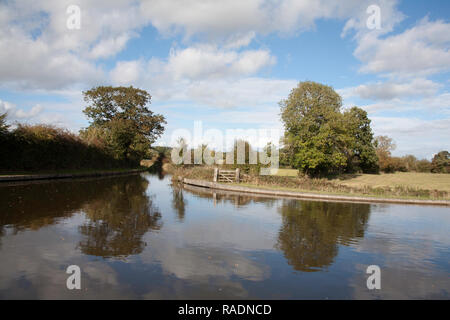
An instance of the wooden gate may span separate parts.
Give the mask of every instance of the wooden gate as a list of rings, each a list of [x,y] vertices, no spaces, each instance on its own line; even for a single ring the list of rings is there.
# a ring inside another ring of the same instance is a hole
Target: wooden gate
[[[221,170],[215,167],[214,172],[214,182],[238,182],[239,184],[240,178],[239,180],[240,172],[239,167],[235,170]]]

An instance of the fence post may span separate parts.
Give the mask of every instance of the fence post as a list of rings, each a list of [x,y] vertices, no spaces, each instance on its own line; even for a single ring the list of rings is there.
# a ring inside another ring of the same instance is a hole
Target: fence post
[[[235,179],[238,184],[240,181],[240,169],[238,168],[236,168],[236,172]]]
[[[219,173],[218,168],[214,168],[214,174],[213,181],[216,182],[218,181],[218,175]]]

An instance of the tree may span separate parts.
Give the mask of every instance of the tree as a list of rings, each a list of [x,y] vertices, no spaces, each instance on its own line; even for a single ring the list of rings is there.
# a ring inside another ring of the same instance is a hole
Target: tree
[[[150,94],[144,90],[131,87],[122,87],[100,86],[87,91],[83,92],[85,102],[89,104],[83,111],[86,115],[91,120],[89,128],[81,132],[82,136],[88,136],[103,141],[107,144],[113,155],[117,158],[137,160],[143,157],[153,143],[164,131],[165,118],[161,115],[153,113],[147,106],[150,102],[151,98]],[[97,127],[97,131],[92,129]]]
[[[233,168],[238,168],[244,173],[252,173],[259,174],[261,166],[260,162],[258,161],[258,157],[257,152],[251,145],[248,141],[240,139],[234,140],[233,148],[231,152],[233,152]]]
[[[282,166],[293,167],[294,149],[292,145],[289,142],[286,136],[285,137],[281,137],[280,141],[279,156],[279,162],[280,166]]]
[[[431,163],[431,171],[434,173],[450,173],[450,153],[447,151],[441,151],[434,156]]]
[[[371,122],[367,115],[367,112],[360,108],[356,107],[353,107],[344,113],[345,124],[347,128],[350,138],[350,143],[349,147],[350,149],[348,163],[347,167],[349,171],[358,171],[360,170],[367,173],[371,173],[378,172],[378,158],[374,147],[372,143],[373,137],[373,133],[370,124]]]
[[[1,136],[5,135],[8,131],[9,126],[6,123],[6,118],[7,114],[5,113],[1,114],[0,115],[0,136]]]
[[[414,155],[405,155],[407,156],[403,156],[402,159],[404,165],[407,171],[416,171],[418,170],[417,166],[418,160]]]
[[[392,139],[387,136],[376,136],[373,143],[379,160],[379,166],[382,171],[387,172],[395,172],[394,164],[391,157],[391,151],[395,150],[396,146]]]
[[[418,160],[416,166],[416,170],[419,172],[431,172],[431,163],[430,161],[426,159],[421,159],[423,160]]]
[[[341,172],[346,166],[348,157],[346,145],[348,144],[348,137],[340,109],[342,104],[342,99],[330,86],[308,81],[306,82],[300,82],[298,86],[292,90],[287,99],[280,102],[281,112],[281,117],[285,127],[285,139],[288,145],[292,145],[293,149],[294,157],[292,162],[294,167],[299,169],[309,175],[315,175],[326,174],[334,172]]]

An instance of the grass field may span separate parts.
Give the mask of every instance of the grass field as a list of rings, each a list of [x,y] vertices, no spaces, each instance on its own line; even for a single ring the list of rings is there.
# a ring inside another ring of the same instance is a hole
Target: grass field
[[[433,190],[437,190],[450,192],[450,174],[419,173],[415,172],[398,172],[390,174],[366,174],[344,175],[338,178],[329,180],[340,185],[344,185],[352,187],[360,187],[367,186],[375,188],[380,187],[409,187],[418,189]],[[297,176],[297,170],[293,169],[278,169],[278,173],[275,175],[282,176]]]
[[[399,172],[392,174],[385,174],[373,175],[365,174],[357,175],[354,177],[349,177],[339,181],[338,183],[349,186],[356,187],[365,186],[380,187],[389,186],[393,187],[398,186],[408,186],[414,188],[430,190],[438,190],[450,192],[450,174],[419,173],[413,172]]]

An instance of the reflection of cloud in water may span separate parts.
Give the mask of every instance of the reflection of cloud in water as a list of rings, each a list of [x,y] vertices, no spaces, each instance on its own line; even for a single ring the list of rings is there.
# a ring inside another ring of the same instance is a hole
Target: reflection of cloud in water
[[[3,240],[2,260],[0,270],[0,298],[6,298],[11,299],[18,298],[22,299],[26,298],[37,299],[99,298],[98,294],[101,292],[101,297],[106,299],[113,298],[133,297],[132,292],[122,284],[118,287],[117,273],[106,263],[102,261],[88,261],[74,246],[74,235],[69,232],[63,232],[61,226],[52,226],[45,228],[41,228],[39,234],[32,231],[24,231],[15,235],[6,235]],[[69,290],[65,287],[68,276],[65,269],[71,264],[79,265],[81,269],[82,290]]]
[[[240,252],[224,250],[216,248],[197,248],[193,247],[183,248],[177,248],[168,246],[162,249],[165,254],[156,254],[155,258],[159,260],[165,271],[174,275],[182,279],[202,279],[212,277],[220,277],[231,278],[233,275],[246,280],[255,281],[260,281],[269,275],[269,270],[267,266],[258,265],[258,263],[244,256]]]
[[[242,220],[238,228],[232,216],[226,216],[206,218],[202,221],[196,221],[192,223],[186,222],[182,228],[171,230],[172,226],[167,226],[165,233],[175,233],[170,236],[177,238],[180,243],[188,243],[195,246],[222,247],[245,251],[266,250],[273,250],[276,237],[276,233],[270,228],[265,227],[264,224],[249,220]]]
[[[147,292],[141,298],[148,299],[185,299],[189,296],[189,299],[218,299],[241,298],[243,299],[248,297],[249,294],[240,281],[231,281],[225,278],[218,278],[212,283],[206,281],[200,282],[196,282],[195,286],[187,284],[186,286],[186,282],[179,280],[175,280],[171,286],[153,287]]]
[[[450,288],[450,279],[447,272],[438,270],[430,270],[429,268],[419,269],[408,269],[387,263],[384,267],[380,266],[381,270],[381,290],[368,290],[366,284],[367,277],[369,276],[366,272],[367,265],[356,265],[356,276],[351,281],[349,285],[354,288],[353,298],[358,299],[441,299],[450,297],[450,292],[444,288]]]
[[[146,294],[145,298],[178,297],[202,298],[215,297],[244,297],[248,295],[242,284],[242,280],[251,281],[261,281],[270,277],[270,267],[251,257],[251,251],[232,248],[224,248],[203,242],[198,242],[195,236],[195,232],[179,235],[183,240],[183,244],[176,241],[169,241],[163,237],[156,237],[150,240],[152,244],[139,256],[141,261],[147,265],[160,265],[164,274],[168,277],[174,277],[169,286],[161,289],[162,291],[153,289]]]
[[[368,276],[365,272],[368,265],[356,265],[357,271],[349,284],[354,290],[354,298],[363,299],[381,298],[386,299],[428,299],[450,297],[450,279],[448,275],[449,262],[447,258],[449,253],[450,237],[446,228],[449,224],[444,223],[448,218],[448,208],[434,207],[430,211],[430,207],[416,206],[395,206],[396,211],[391,209],[388,216],[384,213],[373,216],[367,231],[366,237],[359,242],[352,245],[356,252],[370,256],[370,260],[366,263],[379,265],[381,269],[381,290],[368,290],[366,286],[366,280]],[[437,224],[436,220],[443,223]]]

